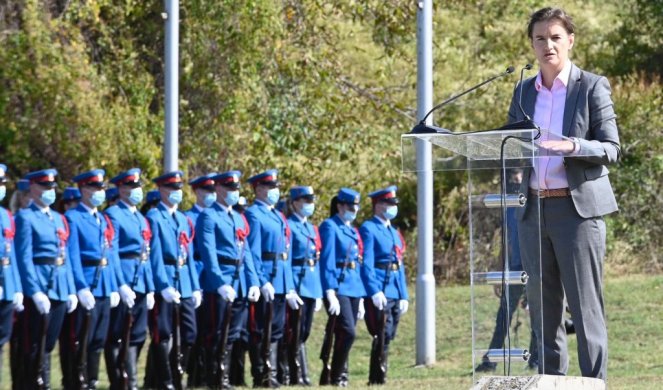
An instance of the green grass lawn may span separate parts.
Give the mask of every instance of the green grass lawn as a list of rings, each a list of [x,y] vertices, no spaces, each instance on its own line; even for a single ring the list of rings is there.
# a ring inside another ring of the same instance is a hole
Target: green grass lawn
[[[628,275],[607,279],[605,288],[609,337],[609,389],[658,389],[663,385],[663,290],[663,275]],[[415,367],[415,311],[414,304],[402,320],[397,338],[391,345],[389,379],[385,389],[468,389],[472,383],[470,300],[469,286],[453,286],[437,288],[437,363],[430,367]],[[358,336],[351,354],[350,367],[350,387],[359,388],[366,387],[369,360],[370,340],[363,322],[358,324]],[[326,318],[325,313],[319,313],[314,323],[314,330],[308,345],[312,380],[317,383],[321,366],[318,355]],[[570,375],[580,375],[577,365],[575,336],[571,336],[569,340],[570,360]],[[520,318],[524,323],[518,335],[521,344],[527,342],[526,314],[520,309]],[[8,363],[3,366],[3,389],[9,388]],[[59,384],[59,369],[53,369],[52,385]],[[493,316],[499,302],[494,298],[494,307],[486,312],[487,318]],[[108,388],[107,377],[102,373],[101,388]],[[521,363],[512,369],[518,373],[523,372]],[[54,368],[59,368],[58,358],[53,356]],[[141,365],[144,365],[145,353],[141,357]],[[5,348],[5,363],[9,357]]]

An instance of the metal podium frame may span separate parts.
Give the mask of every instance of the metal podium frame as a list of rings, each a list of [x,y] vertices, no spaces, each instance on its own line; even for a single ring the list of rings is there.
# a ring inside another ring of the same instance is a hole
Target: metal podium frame
[[[537,283],[540,292],[542,276],[540,272],[541,244],[540,232],[534,236],[538,237],[538,245],[539,275],[528,275],[525,269],[511,270],[511,254],[509,248],[517,247],[517,236],[509,232],[516,227],[505,223],[517,208],[527,207],[539,218],[539,205],[538,198],[512,191],[507,193],[505,183],[511,169],[533,167],[537,159],[548,158],[563,158],[560,154],[550,151],[547,141],[570,140],[566,137],[535,128],[511,130],[492,130],[461,133],[447,132],[404,134],[401,138],[403,172],[417,172],[416,145],[422,141],[432,144],[432,171],[466,170],[468,175],[467,194],[469,208],[471,309],[472,317],[472,368],[475,382],[480,375],[531,375],[531,371],[527,371],[527,363],[530,358],[530,331],[504,338],[500,348],[489,348],[492,334],[496,324],[495,314],[502,304],[507,312],[514,312],[520,297],[508,296],[515,291],[524,291],[528,284]],[[485,361],[496,364],[496,371],[477,373],[475,367]],[[502,293],[498,302],[494,297],[493,286],[499,286]],[[575,156],[596,154],[592,149],[576,152]],[[522,320],[530,330],[530,319],[526,314]],[[514,321],[509,321],[506,328],[513,328]],[[544,364],[540,353],[538,364]],[[541,296],[537,296],[539,303],[542,308]],[[539,352],[542,346],[536,340]],[[540,316],[544,313],[530,313]]]

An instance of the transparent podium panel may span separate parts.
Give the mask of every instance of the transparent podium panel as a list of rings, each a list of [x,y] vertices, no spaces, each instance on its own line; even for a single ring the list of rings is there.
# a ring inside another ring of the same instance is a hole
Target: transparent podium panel
[[[542,334],[543,316],[544,311],[541,296],[542,277],[541,264],[540,204],[539,196],[521,192],[517,171],[522,172],[546,163],[546,159],[601,157],[605,153],[601,143],[585,141],[574,146],[572,152],[568,151],[571,139],[539,129],[495,130],[455,133],[440,128],[441,132],[408,134],[401,135],[403,172],[466,170],[468,175],[468,203],[469,211],[471,308],[472,328],[472,362],[475,382],[481,375],[530,375],[537,372],[535,363],[544,364],[538,358],[539,344],[533,334],[533,322],[537,334]],[[418,154],[430,147],[432,154],[431,167],[417,160]],[[518,217],[526,210],[526,229]]]

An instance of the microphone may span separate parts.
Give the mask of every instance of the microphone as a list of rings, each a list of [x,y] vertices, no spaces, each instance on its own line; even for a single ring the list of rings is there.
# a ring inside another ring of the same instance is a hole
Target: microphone
[[[442,107],[471,92],[479,88],[484,85],[504,76],[513,73],[515,69],[513,66],[509,66],[506,70],[480,83],[463,92],[449,98],[432,108],[415,127],[414,126],[410,133],[451,133],[451,131],[433,126],[427,126],[425,123],[426,119],[435,111]]]
[[[522,105],[523,81],[524,71],[532,69],[532,64],[527,63],[521,70],[520,74],[520,78],[518,86],[518,106],[524,118],[523,120],[506,125],[499,128],[499,130],[524,130],[538,128],[529,115],[525,111]]]

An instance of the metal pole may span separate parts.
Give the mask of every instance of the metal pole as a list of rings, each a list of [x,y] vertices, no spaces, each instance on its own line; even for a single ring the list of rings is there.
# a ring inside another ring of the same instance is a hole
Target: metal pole
[[[164,0],[165,10],[163,16],[165,20],[165,55],[164,59],[165,77],[165,124],[164,159],[164,169],[167,173],[178,169],[178,129],[179,115],[178,111],[179,107],[179,53],[178,49],[179,39],[179,0]]]
[[[435,280],[433,272],[433,182],[431,148],[431,144],[425,141],[417,140],[416,148],[417,158],[417,210],[418,232],[418,262],[416,292],[416,365],[429,365],[434,363],[436,359],[435,300]],[[432,21],[433,13],[432,0],[417,1],[417,99],[418,105],[416,118],[420,121],[433,106],[433,90]],[[432,117],[428,116],[426,125],[432,124]]]

